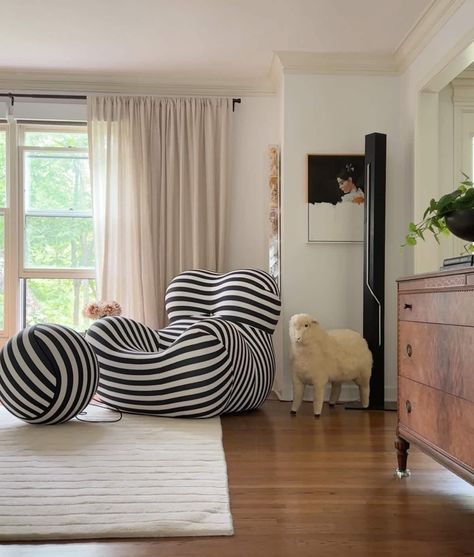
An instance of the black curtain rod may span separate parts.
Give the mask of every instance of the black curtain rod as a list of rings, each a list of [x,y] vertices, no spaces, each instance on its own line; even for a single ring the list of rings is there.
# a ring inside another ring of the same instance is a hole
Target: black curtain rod
[[[59,99],[87,100],[87,96],[83,95],[59,95],[37,94],[17,94],[9,92],[9,93],[0,93],[0,97],[5,97],[10,98],[13,106],[15,97],[22,98],[28,98]],[[232,110],[235,111],[235,104],[241,104],[241,98],[232,98]]]
[[[66,99],[85,100],[88,98],[84,95],[59,95],[37,94],[27,94],[5,93],[0,93],[0,97],[6,97],[10,98],[13,103],[15,98],[33,98],[56,99]]]

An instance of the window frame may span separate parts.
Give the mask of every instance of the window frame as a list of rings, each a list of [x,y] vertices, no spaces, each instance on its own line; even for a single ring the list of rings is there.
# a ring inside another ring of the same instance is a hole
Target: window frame
[[[471,139],[470,137],[471,143],[471,171],[472,173],[470,174],[471,180],[474,180],[474,129],[471,134]]]
[[[84,125],[62,125],[59,121],[56,125],[50,122],[43,124],[21,124],[17,124],[18,128],[18,196],[19,214],[18,232],[19,278],[23,283],[25,279],[96,279],[95,268],[39,268],[25,267],[25,239],[26,217],[29,213],[38,217],[40,213],[52,217],[63,216],[69,218],[84,217],[93,219],[92,211],[88,213],[81,211],[68,212],[54,211],[46,211],[26,212],[24,194],[25,188],[24,173],[26,153],[33,152],[80,153],[89,154],[87,148],[73,147],[41,147],[25,145],[25,135],[29,132],[58,132],[59,126],[61,132],[79,132],[84,133]],[[22,321],[24,312],[22,310]]]
[[[19,330],[24,327],[25,321],[24,293],[26,289],[26,279],[96,279],[95,268],[82,269],[27,268],[24,264],[24,234],[25,217],[23,191],[24,153],[29,149],[35,151],[47,149],[43,147],[24,146],[26,132],[74,132],[87,133],[87,122],[41,121],[17,121],[7,122],[0,119],[0,129],[6,132],[6,179],[5,206],[0,208],[0,213],[4,218],[4,244],[5,248],[4,259],[4,325],[0,332],[0,347]],[[88,155],[88,148],[70,148],[52,147],[53,152],[78,150]],[[66,216],[74,218],[69,211]],[[84,215],[93,219],[92,214]]]
[[[3,326],[0,325],[0,340],[9,336],[9,325],[14,304],[11,299],[12,285],[12,272],[10,262],[11,250],[10,246],[11,240],[10,228],[11,212],[10,204],[11,194],[10,190],[11,178],[11,129],[9,123],[0,121],[0,131],[5,133],[5,149],[6,147],[5,158],[6,162],[5,177],[6,182],[5,186],[5,205],[0,207],[0,215],[4,220],[4,307],[3,306],[4,317]]]

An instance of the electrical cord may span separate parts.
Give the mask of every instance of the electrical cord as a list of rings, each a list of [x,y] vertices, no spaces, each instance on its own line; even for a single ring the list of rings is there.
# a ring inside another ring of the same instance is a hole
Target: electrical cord
[[[118,422],[122,419],[123,415],[121,411],[117,409],[108,407],[109,406],[95,403],[97,402],[93,402],[88,405],[93,406],[105,409],[118,414],[118,418],[109,420],[97,419],[83,419],[79,416],[87,416],[87,411],[82,411],[75,417],[78,421],[86,423],[114,423]]]

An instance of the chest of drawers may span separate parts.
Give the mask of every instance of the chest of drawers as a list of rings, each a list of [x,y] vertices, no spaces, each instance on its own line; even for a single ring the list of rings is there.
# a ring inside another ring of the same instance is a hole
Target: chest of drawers
[[[398,418],[396,447],[398,455],[398,476],[407,475],[407,454],[409,443],[413,443],[442,464],[469,482],[474,483],[474,269],[468,268],[452,271],[405,277],[398,280]]]

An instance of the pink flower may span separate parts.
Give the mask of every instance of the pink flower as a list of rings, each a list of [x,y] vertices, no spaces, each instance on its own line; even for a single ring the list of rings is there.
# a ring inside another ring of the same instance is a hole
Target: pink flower
[[[92,303],[87,305],[86,305],[83,311],[84,316],[85,316],[91,319],[97,319],[100,317],[100,313],[99,304],[97,303]]]
[[[115,301],[110,301],[112,302],[105,302],[101,303],[101,317],[108,316],[117,316],[121,315],[122,311],[119,303]]]
[[[121,307],[119,303],[115,301],[100,301],[86,305],[83,311],[84,316],[94,320],[104,317],[109,316],[116,316],[121,315],[122,311]]]

